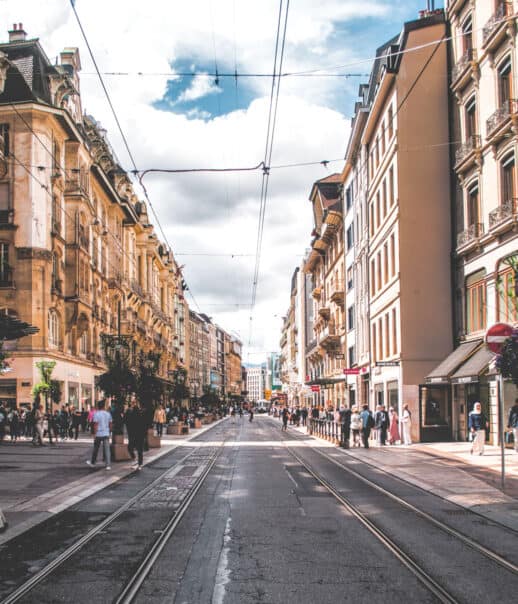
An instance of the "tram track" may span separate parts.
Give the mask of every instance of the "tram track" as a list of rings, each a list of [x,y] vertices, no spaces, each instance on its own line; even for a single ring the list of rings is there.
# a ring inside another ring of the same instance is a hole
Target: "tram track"
[[[405,547],[398,544],[379,524],[374,522],[354,503],[306,460],[298,454],[290,444],[304,439],[298,435],[292,440],[282,439],[283,445],[294,460],[301,466],[375,537],[400,560],[439,601],[451,603],[461,601],[425,569],[423,564],[417,562],[414,556],[405,551]],[[453,538],[506,571],[518,577],[518,565],[491,549],[483,545],[457,529],[447,524],[402,498],[317,448],[311,448],[311,451],[361,482],[361,483],[436,528],[440,529],[448,538]]]
[[[101,535],[112,525],[126,513],[150,496],[164,480],[173,478],[203,449],[195,446],[194,449],[178,460],[175,464],[162,472],[150,483],[126,501],[104,519],[62,552],[2,600],[0,604],[13,604],[20,601],[74,556],[82,551],[92,540]],[[159,532],[159,536],[151,545],[138,568],[123,588],[122,593],[113,601],[118,602],[129,602],[139,589],[134,587],[141,584],[158,556],[184,515],[195,496],[205,481],[228,441],[228,435],[215,449],[206,462],[204,467],[187,494],[182,500],[167,523]],[[138,584],[138,577],[143,578]]]

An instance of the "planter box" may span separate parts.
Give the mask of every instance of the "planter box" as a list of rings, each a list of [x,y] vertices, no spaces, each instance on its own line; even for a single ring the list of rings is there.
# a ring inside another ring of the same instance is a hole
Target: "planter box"
[[[118,435],[113,435],[113,437],[112,439],[114,444],[124,444],[124,434],[120,434]]]
[[[112,461],[125,461],[131,459],[126,445],[122,443],[111,444],[111,453]]]
[[[153,429],[149,429],[148,432],[147,437],[148,447],[151,448],[160,448],[161,446],[161,441],[160,437],[155,435]]]
[[[182,424],[176,423],[171,424],[167,425],[167,434],[172,435],[181,435],[182,433]]]
[[[194,428],[197,429],[201,428],[202,426],[202,420],[195,418],[194,421]]]

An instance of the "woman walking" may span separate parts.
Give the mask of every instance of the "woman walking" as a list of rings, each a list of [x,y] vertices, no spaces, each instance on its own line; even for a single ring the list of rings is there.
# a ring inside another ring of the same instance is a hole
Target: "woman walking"
[[[400,438],[398,423],[398,417],[397,413],[394,408],[391,407],[389,410],[389,441],[390,445],[394,445]]]
[[[468,426],[473,438],[470,454],[478,453],[479,455],[483,455],[486,435],[486,429],[490,426],[485,415],[482,411],[481,402],[475,402],[473,409],[469,415]]]
[[[404,404],[403,408],[403,412],[401,420],[402,425],[403,439],[403,445],[412,445],[411,434],[411,413],[408,407],[408,404]]]
[[[154,421],[157,433],[157,436],[161,437],[163,433],[163,426],[166,422],[166,416],[164,408],[162,404],[159,404],[154,413],[153,421]]]
[[[360,433],[362,426],[362,421],[357,406],[354,406],[351,411],[351,427],[353,438],[353,447],[360,447],[361,445]]]

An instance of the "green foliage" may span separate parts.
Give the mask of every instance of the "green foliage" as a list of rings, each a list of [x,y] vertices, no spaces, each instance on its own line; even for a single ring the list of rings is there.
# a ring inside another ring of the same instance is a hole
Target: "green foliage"
[[[510,338],[506,339],[502,346],[501,352],[496,359],[496,365],[497,369],[504,378],[512,380],[514,384],[518,386],[518,329],[515,329],[512,336]]]
[[[53,403],[57,405],[60,404],[62,396],[62,383],[57,380],[51,380],[50,385],[50,397]]]

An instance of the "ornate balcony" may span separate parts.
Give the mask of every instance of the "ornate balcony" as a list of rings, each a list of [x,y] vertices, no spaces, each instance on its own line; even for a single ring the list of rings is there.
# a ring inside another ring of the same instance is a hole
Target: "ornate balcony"
[[[330,322],[320,333],[320,339],[319,344],[325,348],[331,348],[335,346],[340,343],[340,336],[337,330],[334,322]]]
[[[328,320],[330,316],[330,308],[324,304],[318,308],[318,313],[324,320]]]
[[[514,99],[508,99],[486,120],[486,134],[488,141],[495,140],[495,139],[504,135],[507,129],[511,127],[512,122],[516,117],[518,113],[518,100]]]
[[[456,63],[452,70],[452,77],[451,84],[454,89],[464,85],[469,78],[477,75],[478,66],[476,49],[471,48],[466,50]]]
[[[117,272],[114,272],[108,279],[108,286],[111,290],[112,289],[120,288],[122,284],[122,277],[121,273]]]
[[[345,300],[344,283],[340,280],[336,280],[332,286],[330,300],[343,307],[345,304]]]
[[[455,154],[455,168],[458,170],[470,166],[477,156],[477,154],[480,155],[481,141],[481,136],[477,134],[470,136],[465,142],[460,145]]]
[[[130,282],[130,288],[134,294],[142,298],[144,297],[144,293],[142,288],[138,282],[137,280],[133,279]]]
[[[482,46],[490,51],[495,49],[508,32],[508,27],[512,28],[509,31],[511,38],[514,31],[514,14],[512,1],[507,1],[503,0],[500,4],[495,12],[483,28],[483,36]]]
[[[514,198],[504,202],[498,207],[489,213],[489,230],[492,232],[500,232],[507,229],[509,227],[513,226],[517,216],[518,204],[518,199]]]
[[[457,253],[464,253],[478,244],[479,238],[483,235],[484,231],[484,227],[482,223],[473,223],[465,230],[457,234]]]
[[[320,299],[321,295],[321,287],[315,287],[312,292],[312,297],[316,299]]]

